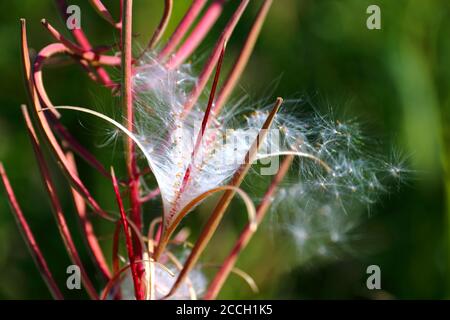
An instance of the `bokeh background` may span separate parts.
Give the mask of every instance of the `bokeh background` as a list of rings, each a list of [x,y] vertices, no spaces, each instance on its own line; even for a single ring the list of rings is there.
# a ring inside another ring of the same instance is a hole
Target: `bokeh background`
[[[398,298],[450,298],[450,211],[446,204],[450,195],[450,2],[446,0],[275,0],[240,86],[256,100],[260,98],[308,96],[319,106],[325,104],[361,119],[367,128],[368,134],[381,141],[389,148],[393,146],[408,157],[408,169],[412,171],[406,184],[386,195],[365,215],[366,219],[357,232],[366,240],[357,253],[331,262],[299,266],[288,264],[280,249],[284,244],[273,243],[266,228],[262,228],[239,260],[238,266],[252,275],[260,288],[260,293],[254,295],[239,278],[231,276],[220,298]],[[53,272],[61,284],[65,283],[65,269],[70,263],[62,245],[24,128],[19,106],[27,101],[22,78],[19,45],[19,17],[27,18],[30,47],[38,50],[52,41],[39,22],[44,17],[63,31],[64,25],[52,0],[29,0],[13,1],[1,0],[0,5],[0,159],[5,165],[20,202]],[[50,297],[19,233],[3,192],[0,187],[0,299],[33,299]],[[47,88],[56,104],[92,106],[112,113],[118,102],[109,96],[108,91],[93,84],[76,65],[49,69],[46,75]],[[63,116],[66,125],[108,166],[122,164],[121,140],[101,146],[109,134],[108,127],[73,114]],[[146,42],[160,18],[163,0],[136,0],[134,24],[136,53]],[[106,22],[99,18],[86,0],[68,2],[78,4],[82,11],[82,26],[95,44],[110,44],[118,39]],[[219,261],[229,249],[244,221],[235,213],[228,216],[207,251],[204,261]],[[89,269],[94,271],[82,242],[66,182],[52,162],[59,191],[72,232]],[[99,201],[107,208],[115,210],[110,185],[86,165],[80,164],[81,174]],[[240,48],[261,1],[253,0],[229,43],[227,66]],[[197,52],[196,59],[203,59],[238,2],[231,0],[214,29]],[[366,290],[366,267],[372,264],[380,265],[382,275],[382,291]],[[381,6],[382,30],[366,29],[366,9],[371,3]],[[104,248],[110,252],[112,227],[101,221],[95,221]],[[166,37],[174,28],[191,1],[176,0],[172,19]],[[186,223],[196,233],[207,215],[200,213],[188,218]],[[158,200],[146,205],[145,214],[147,220],[155,216],[159,208]],[[105,0],[106,4],[117,17],[117,1]],[[83,292],[65,292],[70,298],[84,298]],[[236,203],[231,211],[241,209]]]

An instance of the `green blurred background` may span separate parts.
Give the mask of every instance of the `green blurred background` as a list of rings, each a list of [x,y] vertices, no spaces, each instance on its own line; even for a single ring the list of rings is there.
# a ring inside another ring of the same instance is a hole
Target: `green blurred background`
[[[395,146],[409,156],[409,167],[413,172],[407,184],[386,196],[366,215],[367,219],[358,231],[366,240],[359,254],[326,264],[302,266],[286,266],[278,244],[272,242],[266,228],[261,229],[239,261],[238,266],[252,275],[260,288],[260,294],[253,294],[239,278],[231,276],[220,298],[450,298],[450,211],[446,203],[450,197],[450,3],[446,0],[275,0],[249,65],[240,83],[241,87],[255,98],[267,98],[268,87],[278,96],[289,97],[305,95],[359,117],[368,126],[368,133],[387,144]],[[13,1],[1,0],[0,5],[0,106],[0,160],[4,163],[23,209],[52,270],[60,283],[64,285],[66,267],[70,264],[57,231],[24,127],[19,105],[27,101],[22,78],[19,45],[19,17],[27,18],[30,47],[38,50],[52,41],[39,22],[44,16],[60,30],[65,29],[52,0],[29,0]],[[0,299],[51,298],[35,267],[13,219],[3,192],[0,187]],[[76,65],[48,70],[45,78],[48,90],[55,104],[93,106],[109,112],[118,106],[105,89],[93,84]],[[122,164],[121,142],[98,148],[108,135],[108,127],[68,113],[63,122],[108,166]],[[151,0],[135,0],[135,52],[146,43],[159,20],[163,1]],[[80,5],[82,12],[82,26],[94,44],[109,44],[117,40],[106,22],[99,18],[86,0],[68,2]],[[219,261],[229,249],[243,223],[232,214],[226,218],[221,230],[208,249],[204,261]],[[72,232],[89,269],[94,270],[83,247],[66,183],[54,163],[51,163]],[[86,165],[80,164],[81,175],[97,198],[108,209],[115,210],[110,185]],[[227,52],[228,66],[244,39],[261,1],[252,0],[231,41]],[[196,56],[203,59],[238,2],[232,0]],[[382,292],[366,290],[366,267],[372,264],[380,265],[382,273]],[[366,29],[366,7],[374,3],[381,7],[382,30]],[[112,227],[96,220],[96,225],[109,259]],[[191,1],[175,0],[173,16],[166,38],[174,28]],[[197,230],[206,217],[200,214],[188,218],[186,223]],[[145,207],[146,220],[158,211],[159,202],[152,202]],[[105,0],[106,4],[117,17],[117,1]],[[83,294],[68,291],[68,297],[81,298]]]

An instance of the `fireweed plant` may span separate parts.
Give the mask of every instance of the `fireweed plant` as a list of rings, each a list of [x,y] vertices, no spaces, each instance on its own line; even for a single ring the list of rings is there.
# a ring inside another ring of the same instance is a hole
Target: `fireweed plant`
[[[46,46],[31,60],[29,51],[25,19],[21,19],[21,42],[23,66],[30,104],[22,107],[23,116],[62,239],[73,264],[79,267],[83,287],[91,299],[215,299],[231,272],[238,274],[255,290],[256,284],[244,271],[235,268],[236,261],[267,213],[281,235],[297,246],[301,263],[315,256],[332,257],[348,247],[349,234],[359,221],[350,211],[355,205],[370,205],[386,190],[388,177],[402,179],[403,168],[384,160],[370,150],[356,122],[339,122],[331,113],[298,117],[298,103],[277,98],[273,103],[261,108],[250,108],[244,99],[232,104],[228,101],[248,61],[272,2],[268,0],[255,1],[260,7],[238,57],[222,82],[220,78],[227,43],[249,4],[249,0],[194,0],[172,35],[164,45],[160,41],[171,15],[173,0],[166,0],[162,19],[142,53],[132,57],[132,0],[120,0],[120,18],[115,20],[100,0],[90,0],[91,4],[119,35],[120,43],[110,47],[94,47],[81,29],[71,29],[72,40],[65,37],[45,19],[41,22],[55,42]],[[42,74],[45,66],[57,55],[68,56],[81,66],[92,80],[110,89],[112,95],[120,97],[123,119],[117,120],[92,109],[74,106],[55,106],[46,92]],[[125,137],[127,178],[118,180],[113,169],[107,170],[64,126],[61,115],[70,110],[89,114],[106,121]],[[218,227],[231,202],[236,195],[244,201],[249,221],[211,281],[207,280],[198,261]],[[72,196],[85,239],[102,279],[100,288],[94,284],[92,275],[87,274],[71,236],[44,153],[44,147],[49,149],[70,184]],[[28,225],[2,165],[0,165],[1,177],[14,215],[40,271],[55,300],[64,298]],[[77,172],[76,156],[83,160],[110,181],[119,214],[108,213],[95,199]],[[235,6],[235,10],[217,40],[199,74],[195,74],[187,60],[195,51],[220,16],[225,5]],[[220,195],[197,239],[190,245],[186,231],[178,227],[185,216],[209,196],[216,193]],[[112,248],[112,265],[108,264],[91,222],[93,215],[115,225]],[[270,175],[271,182],[260,199],[248,194],[240,187],[247,174]],[[162,202],[162,214],[145,227],[142,217],[142,204],[159,198]],[[268,159],[281,159],[278,167],[251,168],[258,160],[273,164]],[[118,252],[121,232],[124,236],[127,256],[123,259]],[[157,184],[155,189],[147,188],[143,178],[153,174]],[[55,0],[62,14],[68,20],[66,0]],[[121,81],[115,82],[110,76],[111,69],[121,70]],[[139,156],[145,157],[147,166],[138,166]],[[128,197],[128,208],[125,207],[123,196]]]

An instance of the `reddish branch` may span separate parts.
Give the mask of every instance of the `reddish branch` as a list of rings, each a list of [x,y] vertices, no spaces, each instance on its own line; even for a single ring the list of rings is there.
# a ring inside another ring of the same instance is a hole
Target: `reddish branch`
[[[35,155],[39,165],[41,176],[49,196],[53,212],[55,216],[59,230],[67,251],[74,265],[77,265],[80,269],[82,281],[87,292],[92,299],[98,299],[98,295],[94,286],[88,276],[77,250],[66,222],[62,208],[57,195],[55,186],[52,180],[49,169],[47,166],[45,159],[42,153],[42,149],[40,142],[32,125],[30,117],[24,105],[22,109],[23,114]]]
[[[122,200],[120,193],[119,187],[113,169],[111,169],[111,174],[113,182],[114,191],[119,209],[123,228],[126,241],[126,245],[128,256],[131,266],[131,270],[134,287],[135,292],[135,296],[137,300],[142,300],[144,297],[143,291],[141,289],[140,278],[135,261],[137,256],[134,252],[133,245],[130,233],[128,222]]]
[[[119,26],[114,20],[110,13],[107,9],[103,4],[101,0],[89,0],[91,4],[98,13],[103,18],[113,26],[117,28],[120,28],[120,24]]]
[[[96,66],[99,65],[120,66],[121,62],[120,57],[104,55],[100,54],[95,50],[87,51],[78,45],[67,39],[57,30],[45,19],[42,19],[41,22],[44,27],[49,31],[53,38],[65,46],[68,52],[75,55],[79,58],[91,63]]]
[[[248,6],[249,0],[242,0],[239,6],[236,10],[232,17],[229,21],[221,35],[216,43],[210,56],[199,76],[197,83],[190,95],[187,102],[184,107],[186,112],[190,111],[197,101],[199,97],[203,91],[220,57],[221,50],[230,37],[247,6]]]
[[[20,207],[5,171],[2,163],[0,163],[0,175],[2,179],[10,205],[11,207],[18,226],[22,232],[23,237],[27,244],[30,252],[38,268],[52,295],[55,299],[60,300],[65,299],[56,283],[43,255],[27,222]]]
[[[192,54],[208,33],[209,31],[217,20],[222,12],[225,0],[215,0],[209,7],[192,32],[181,47],[178,50],[171,58],[166,66],[170,69],[174,69],[178,67],[186,58]]]
[[[132,16],[133,0],[124,0],[124,5],[122,19],[122,76],[123,80],[122,85],[122,106],[126,115],[126,127],[130,132],[134,132],[134,112],[132,80],[133,71],[132,66],[133,59],[132,54]],[[131,215],[131,220],[140,232],[142,229],[140,193],[139,186],[139,170],[137,165],[135,145],[131,138],[127,138],[126,154],[128,175],[130,180],[129,187],[129,196]],[[140,242],[136,234],[133,236],[134,252],[133,261],[142,260],[142,250]],[[139,278],[142,278],[145,272],[143,265],[140,262],[137,266]],[[141,292],[144,288],[138,288]]]
[[[228,256],[225,259],[223,263],[209,287],[204,297],[207,300],[215,299],[220,291],[223,285],[233,268],[241,252],[247,245],[254,233],[254,231],[249,223],[245,228],[239,237]],[[257,209],[256,217],[258,225],[260,224],[268,210],[278,187],[288,172],[294,157],[293,155],[289,155],[282,163],[277,173],[273,179],[269,187],[265,193],[261,202]]]
[[[104,278],[104,279],[108,280],[112,277],[107,263],[102,250],[100,246],[92,224],[88,217],[87,212],[86,204],[82,196],[73,188],[71,187],[72,195],[78,216],[81,227],[84,234],[84,237],[89,248],[95,264],[99,269]],[[76,164],[74,156],[71,152],[66,152],[66,157],[68,162],[71,166],[76,173],[77,169]]]
[[[271,0],[265,0],[258,13],[254,23],[236,60],[230,72],[227,76],[225,82],[218,95],[214,108],[214,113],[218,114],[231,94],[244,70],[253,51],[256,42],[273,1]]]
[[[147,50],[150,50],[154,48],[161,38],[167,26],[170,19],[171,14],[173,6],[173,0],[165,0],[165,4],[164,11],[162,18],[158,26],[154,32],[152,37],[149,42],[147,46]]]

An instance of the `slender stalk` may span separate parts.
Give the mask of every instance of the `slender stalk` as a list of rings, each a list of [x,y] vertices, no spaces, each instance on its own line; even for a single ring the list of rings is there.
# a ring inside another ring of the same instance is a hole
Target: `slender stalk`
[[[63,35],[55,28],[45,19],[41,19],[41,23],[44,27],[56,41],[60,42],[66,46],[69,49],[79,54],[83,54],[84,53],[84,49],[82,47],[68,39]]]
[[[129,132],[133,133],[134,116],[132,82],[132,63],[133,59],[132,54],[132,16],[133,0],[124,0],[122,16],[122,76],[123,80],[122,89],[122,106],[126,114],[126,126]],[[127,168],[129,179],[129,198],[131,209],[131,221],[135,224],[139,231],[142,231],[141,210],[141,206],[139,190],[139,171],[137,167],[136,154],[135,146],[132,139],[128,138],[126,149]],[[134,252],[134,260],[142,260],[142,249],[139,240],[136,235],[133,236]],[[138,264],[138,275],[141,279],[145,270],[142,264]]]
[[[47,61],[52,57],[58,54],[62,54],[69,53],[67,49],[63,44],[59,43],[53,43],[45,47],[40,51],[34,60],[32,72],[32,77],[33,78],[29,79],[35,83],[30,82],[30,86],[35,87],[31,90],[35,90],[38,96],[36,97],[38,101],[36,102],[42,103],[45,108],[49,108],[56,116],[60,117],[49,97],[44,87],[42,75],[42,71],[46,61]]]
[[[119,257],[119,244],[120,236],[121,220],[116,223],[114,232],[113,236],[112,255],[112,264],[113,276],[117,274],[118,271],[120,266]]]
[[[126,245],[128,256],[131,266],[131,270],[136,300],[143,300],[143,295],[141,290],[140,279],[137,270],[137,265],[134,263],[136,255],[135,255],[129,227],[128,222],[122,200],[120,194],[120,192],[116,177],[113,169],[111,167],[111,174],[113,183],[114,191],[121,216],[121,220],[124,231],[126,241]]]
[[[219,17],[223,10],[223,5],[226,0],[215,0],[208,8],[206,12],[196,26],[189,36],[178,50],[170,59],[167,65],[169,69],[175,69],[181,64],[191,55],[206,36]]]
[[[124,4],[124,0],[120,0],[120,4],[119,2],[120,8],[119,6],[120,10],[119,12],[120,18],[120,22],[119,22],[122,26],[123,20],[123,16]]]
[[[236,242],[231,251],[225,259],[219,270],[210,285],[203,299],[210,300],[216,298],[226,280],[233,269],[236,262],[241,252],[247,245],[254,233],[254,231],[248,223]],[[277,173],[273,179],[262,200],[257,209],[256,215],[257,223],[260,224],[269,208],[276,191],[279,185],[287,173],[291,165],[295,155],[288,155],[283,161]]]
[[[207,61],[199,77],[197,82],[188,99],[184,107],[185,112],[189,112],[195,104],[203,91],[213,71],[215,66],[219,60],[221,51],[224,45],[228,40],[231,36],[236,26],[247,6],[248,6],[249,0],[242,0],[239,6],[229,21],[221,35],[216,43],[214,48]]]
[[[78,45],[74,43],[66,38],[45,19],[41,19],[42,24],[52,37],[66,47],[69,52],[77,56],[82,59],[87,61],[95,65],[101,64],[100,65],[118,66],[122,63],[120,57],[114,56],[103,55],[93,50],[88,52]]]
[[[126,114],[126,126],[129,132],[133,132],[134,115],[132,85],[132,8],[133,0],[125,0],[124,3],[123,19],[122,66],[122,75],[123,79],[122,92],[122,106]],[[127,168],[130,181],[130,198],[132,217],[133,221],[140,230],[141,227],[141,223],[139,197],[139,181],[137,180],[138,174],[136,161],[134,144],[132,140],[128,138],[127,149]]]
[[[165,46],[161,51],[157,57],[161,60],[166,57],[174,50],[195,20],[204,6],[208,0],[193,0],[191,5],[181,21]]]
[[[173,4],[173,0],[165,0],[165,3],[164,12],[160,22],[158,26],[154,32],[147,46],[147,50],[150,50],[154,48],[161,38],[168,24],[172,12]]]
[[[77,190],[72,187],[71,189],[74,202],[78,216],[81,227],[88,247],[90,251],[92,257],[95,264],[99,269],[101,273],[106,280],[109,280],[111,277],[110,271],[102,250],[100,246],[92,224],[88,217],[86,208],[86,204],[84,199]],[[71,166],[75,173],[77,173],[77,167],[73,153],[69,151],[66,152],[66,157],[69,164]]]
[[[42,151],[41,146],[35,131],[32,125],[31,119],[25,106],[22,106],[22,110],[29,135],[39,166],[42,178],[51,202],[52,209],[55,216],[60,233],[73,264],[77,265],[80,268],[82,280],[87,292],[91,298],[96,300],[98,299],[98,295],[94,286],[89,278],[80,258],[66,222],[62,208],[57,196],[55,187],[53,182]]]
[[[265,20],[272,4],[273,0],[265,0],[260,9],[242,48],[239,55],[225,81],[218,95],[214,108],[214,113],[218,114],[235,87],[247,64],[252,53],[257,40]]]
[[[117,27],[117,25],[114,20],[107,8],[104,5],[101,0],[89,0],[89,1],[93,7],[99,14],[100,16],[112,25],[112,26]]]
[[[0,173],[7,195],[11,207],[18,226],[22,232],[23,237],[38,268],[54,299],[59,300],[63,300],[64,298],[57,284],[56,283],[44,257],[26,220],[20,207],[2,163],[0,163]]]

